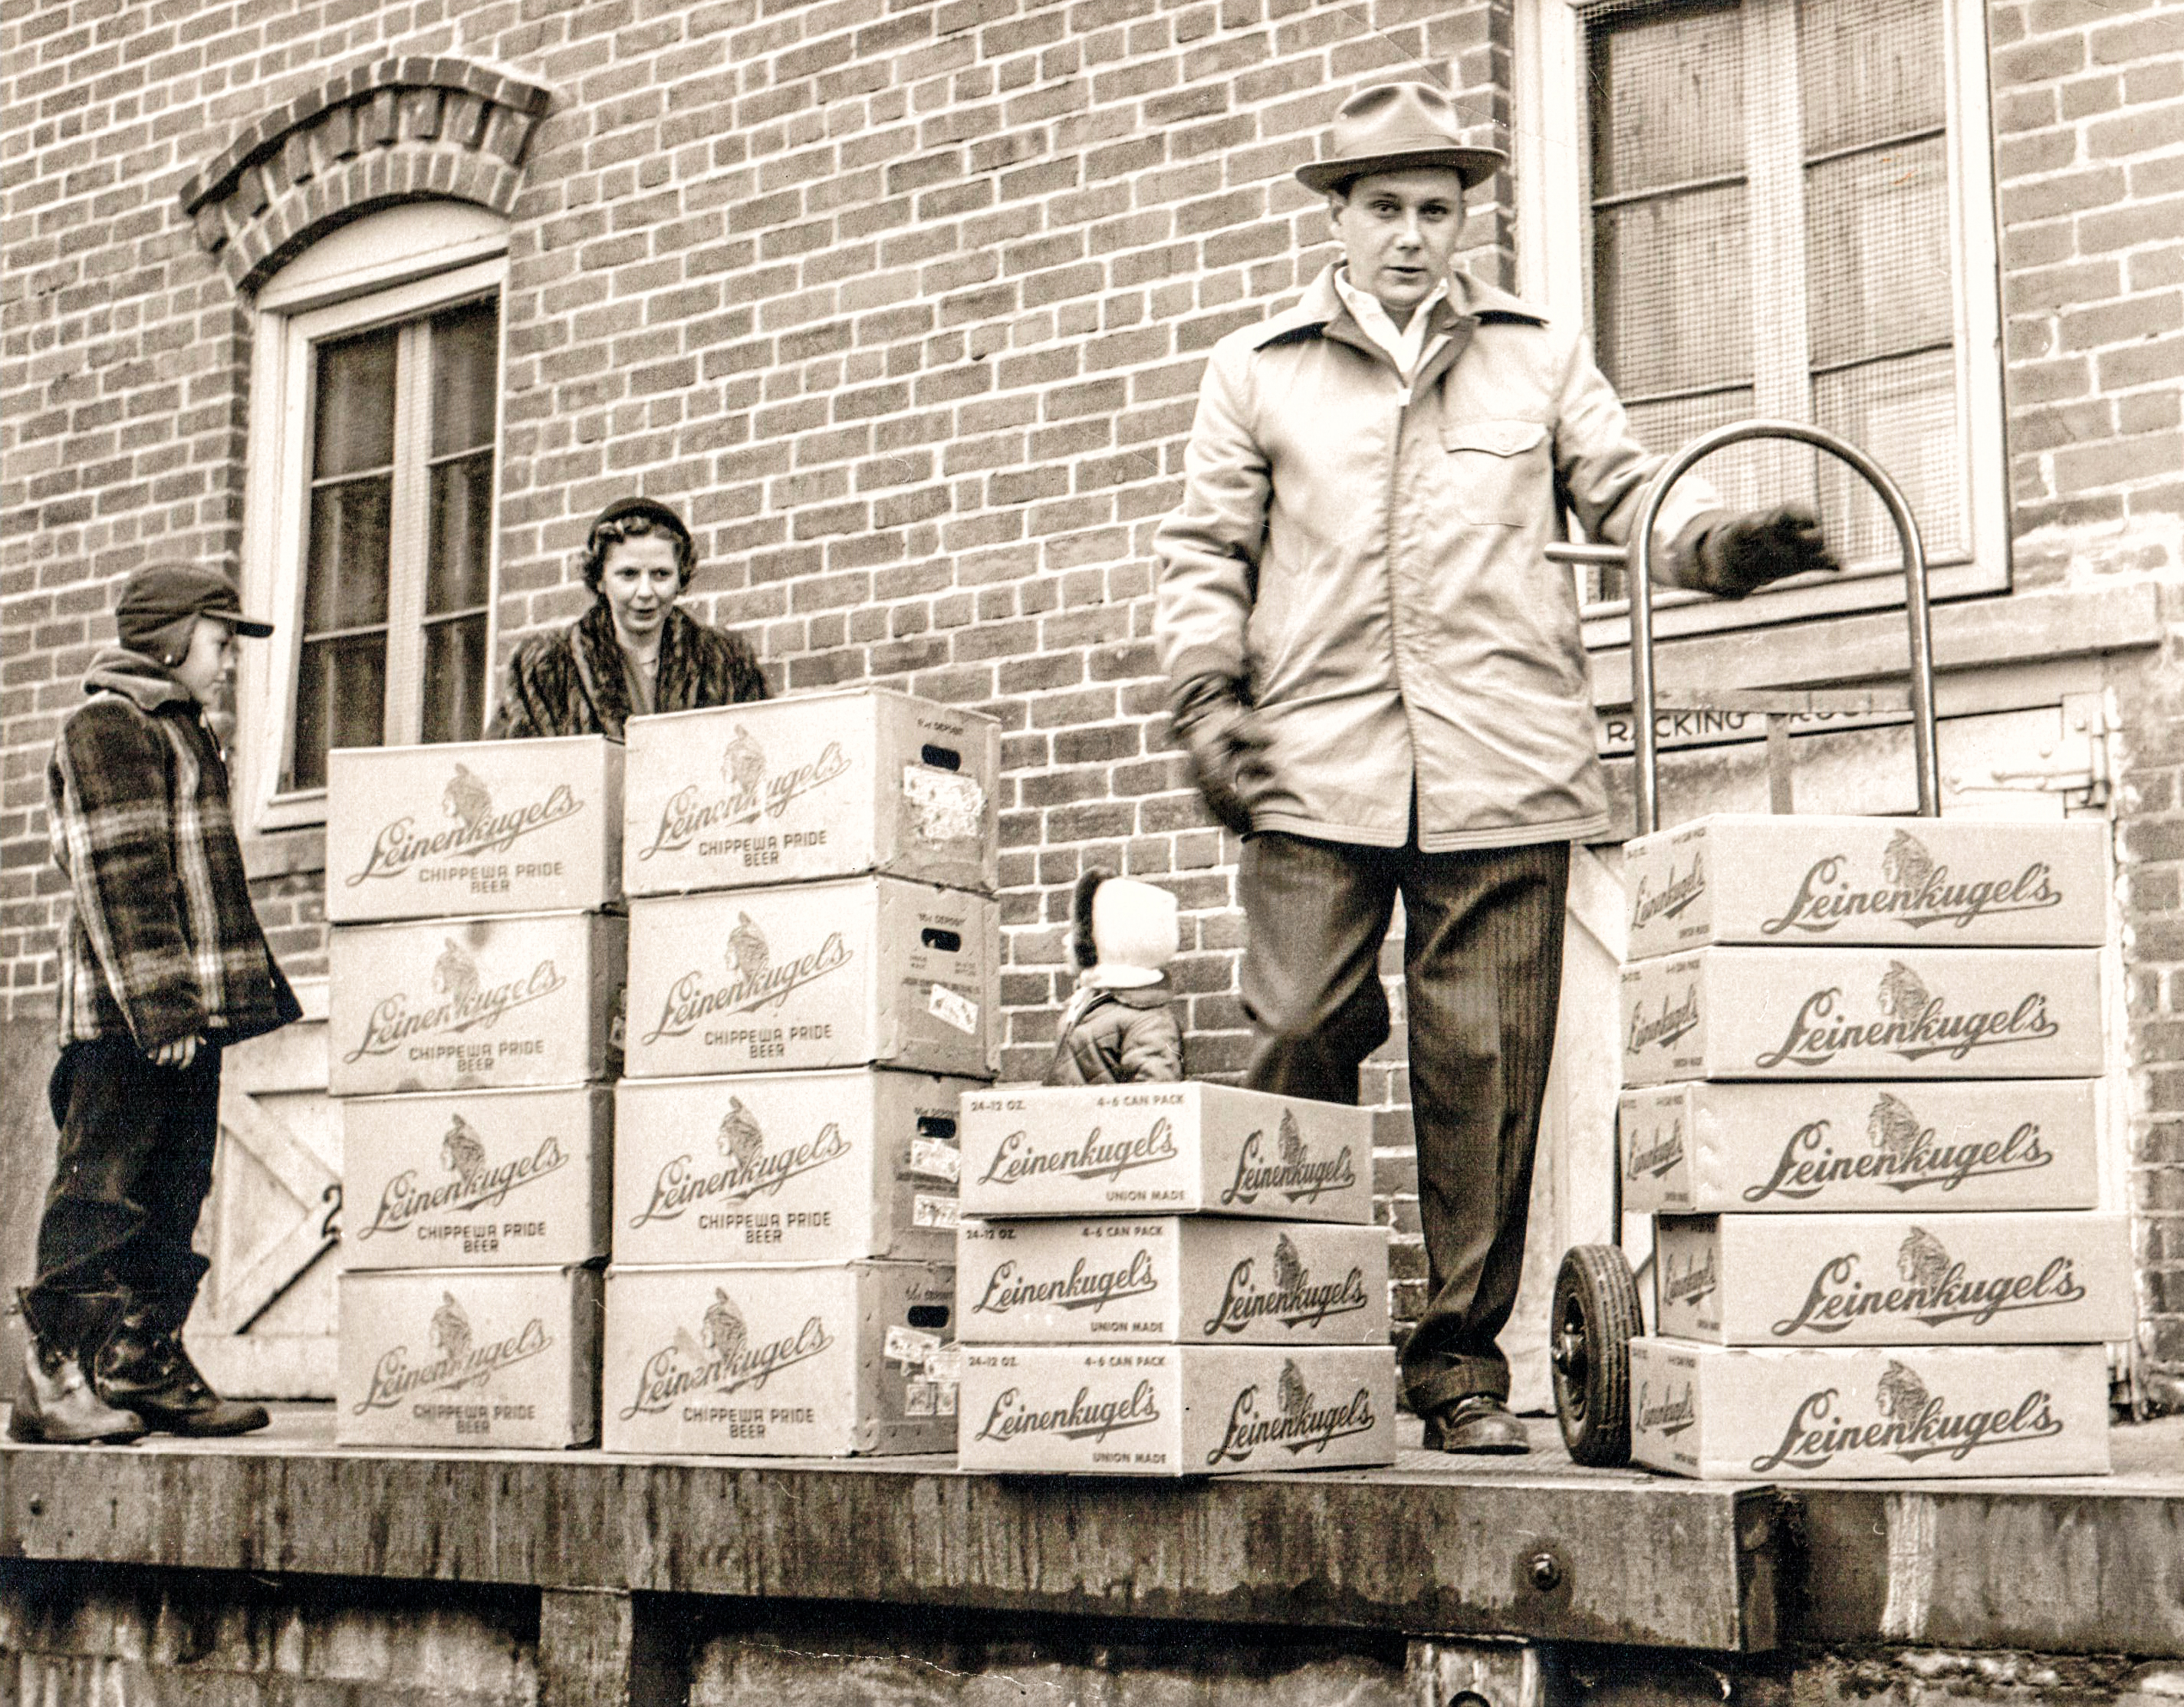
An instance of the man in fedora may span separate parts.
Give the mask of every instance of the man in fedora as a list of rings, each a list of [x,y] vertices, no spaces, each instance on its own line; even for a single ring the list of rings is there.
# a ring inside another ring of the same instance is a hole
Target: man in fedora
[[[1451,269],[1466,192],[1507,164],[1500,150],[1465,144],[1448,98],[1423,83],[1368,87],[1341,103],[1318,159],[1296,176],[1325,198],[1342,259],[1318,276],[1296,305],[1218,343],[1202,382],[1181,504],[1157,530],[1157,631],[1176,729],[1208,810],[1245,838],[1238,882],[1247,923],[1241,994],[1256,1035],[1246,1083],[1273,1091],[1354,1103],[1360,1063],[1389,1035],[1378,955],[1401,895],[1410,1078],[1430,1297],[1403,1353],[1403,1386],[1433,1448],[1462,1453],[1526,1451],[1526,1431],[1507,1412],[1508,1365],[1496,1344],[1518,1290],[1535,1138],[1554,1035],[1570,845],[1609,830],[1574,579],[1542,555],[1566,504],[1593,538],[1623,544],[1658,459],[1640,446],[1580,331]],[[1809,512],[1730,516],[1694,482],[1672,491],[1656,533],[1664,579],[1733,598],[1781,577],[1835,566]]]

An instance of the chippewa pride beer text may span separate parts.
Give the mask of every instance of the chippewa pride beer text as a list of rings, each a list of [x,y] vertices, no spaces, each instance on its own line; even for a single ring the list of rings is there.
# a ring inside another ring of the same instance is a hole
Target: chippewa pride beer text
[[[405,1169],[388,1181],[372,1222],[358,1233],[359,1241],[380,1233],[399,1232],[422,1218],[443,1212],[465,1212],[502,1203],[510,1192],[560,1170],[569,1160],[558,1139],[549,1135],[531,1153],[492,1167],[481,1167],[438,1185],[420,1187],[415,1169]]]
[[[1861,1319],[1878,1317],[1914,1320],[1930,1328],[1962,1320],[1982,1326],[2001,1314],[2074,1304],[2087,1297],[2069,1256],[2055,1255],[2037,1270],[1971,1277],[1964,1262],[1949,1258],[1930,1238],[1918,1246],[1908,1241],[1903,1264],[1911,1276],[1907,1285],[1868,1287],[1858,1276],[1859,1258],[1855,1252],[1838,1255],[1819,1267],[1797,1314],[1773,1323],[1769,1331],[1777,1337],[1840,1333]]]
[[[815,1137],[801,1144],[731,1161],[727,1165],[708,1171],[699,1171],[688,1153],[672,1159],[663,1167],[655,1181],[649,1204],[628,1221],[632,1228],[680,1219],[688,1210],[715,1201],[732,1204],[777,1193],[788,1180],[822,1167],[850,1153],[854,1147],[836,1123],[829,1122]]]
[[[402,877],[418,868],[424,862],[437,859],[460,860],[506,851],[522,836],[571,817],[583,810],[583,803],[566,784],[558,784],[543,800],[529,802],[515,809],[465,816],[449,828],[421,834],[416,831],[415,817],[407,815],[390,822],[379,831],[363,867],[344,878],[345,886],[354,888],[372,879]],[[432,881],[437,873],[427,868],[417,873],[425,881]],[[454,875],[467,878],[472,873],[467,867]]]
[[[1259,1320],[1273,1319],[1289,1329],[1322,1324],[1328,1317],[1368,1308],[1362,1269],[1352,1267],[1340,1280],[1314,1284],[1308,1272],[1301,1272],[1286,1283],[1264,1288],[1254,1286],[1255,1258],[1245,1258],[1232,1267],[1222,1299],[1213,1315],[1206,1319],[1201,1330],[1207,1334],[1240,1333]]]
[[[1892,883],[1878,888],[1856,888],[1841,877],[1849,856],[1839,853],[1825,856],[1809,866],[1795,894],[1779,916],[1762,921],[1760,930],[1768,937],[1794,932],[1822,935],[1846,921],[1864,917],[1888,917],[1915,929],[1936,923],[1966,928],[1983,914],[2036,911],[2059,906],[2064,896],[2050,884],[2051,868],[2044,862],[2033,862],[2014,877],[1953,883],[1949,867],[1912,862],[1917,880],[1909,884]]]
[[[1345,1403],[1318,1407],[1315,1395],[1301,1389],[1292,1368],[1284,1371],[1283,1403],[1271,1414],[1260,1413],[1258,1385],[1246,1387],[1235,1397],[1222,1441],[1206,1453],[1206,1463],[1245,1462],[1262,1447],[1277,1447],[1295,1457],[1307,1452],[1321,1454],[1333,1441],[1372,1431],[1379,1423],[1368,1388],[1361,1387]]]
[[[1903,1194],[1935,1185],[1946,1195],[1970,1180],[2038,1169],[2051,1165],[2055,1154],[2043,1144],[2041,1130],[2035,1122],[2023,1122],[2005,1137],[1944,1144],[1937,1142],[1934,1128],[1922,1127],[1896,1147],[1838,1155],[1829,1143],[1833,1124],[1823,1118],[1801,1125],[1786,1141],[1769,1179],[1743,1189],[1742,1201],[1757,1204],[1774,1197],[1800,1202],[1818,1197],[1830,1185],[1843,1182],[1878,1183]]]
[[[855,957],[840,932],[833,932],[811,953],[766,967],[758,973],[740,973],[724,986],[708,989],[705,973],[694,969],[676,980],[667,994],[658,1023],[641,1040],[649,1046],[665,1037],[686,1035],[711,1014],[746,1012],[783,1001],[794,990],[850,963]],[[724,1038],[708,1033],[707,1043],[726,1041]]]
[[[972,1308],[974,1312],[1000,1315],[1022,1306],[1045,1305],[1068,1310],[1089,1310],[1096,1316],[1109,1303],[1141,1296],[1158,1290],[1158,1280],[1150,1252],[1139,1249],[1121,1267],[1095,1268],[1088,1258],[1078,1257],[1067,1275],[1040,1280],[1022,1275],[1014,1258],[1002,1261],[989,1275],[983,1297]]]
[[[453,979],[453,990],[426,1007],[412,1007],[408,996],[398,992],[380,1001],[369,1014],[362,1040],[343,1057],[345,1063],[390,1053],[410,1042],[409,1060],[422,1062],[459,1052],[460,1046],[414,1043],[433,1034],[454,1034],[478,1028],[491,1029],[510,1011],[557,993],[568,983],[551,958],[540,961],[527,976],[493,985]]]
[[[1080,1140],[1042,1150],[1024,1129],[1004,1136],[979,1183],[1006,1185],[1058,1173],[1082,1180],[1117,1180],[1126,1171],[1171,1161],[1178,1155],[1171,1121],[1163,1115],[1146,1131],[1132,1137],[1113,1140],[1104,1137],[1101,1127],[1095,1127]]]
[[[1943,998],[1917,993],[1925,999],[1892,1004],[1886,1019],[1863,1023],[1838,1016],[1842,990],[1833,986],[1805,997],[1779,1045],[1754,1057],[1753,1065],[1763,1069],[1789,1064],[1807,1067],[1823,1065],[1847,1050],[1884,1050],[1909,1061],[1939,1055],[1960,1062],[1975,1050],[2045,1040],[2054,1037],[2061,1029],[2049,1015],[2045,994],[2029,993],[2010,1007],[1949,1014]]]
[[[755,822],[762,816],[777,819],[793,801],[849,772],[853,764],[838,743],[830,741],[814,761],[725,793],[708,793],[702,785],[692,784],[677,791],[665,804],[655,838],[637,856],[648,861],[659,853],[681,851],[696,842],[698,856],[708,857],[736,851],[733,841],[716,845],[701,840],[708,833]]]
[[[811,1315],[797,1334],[755,1347],[731,1339],[728,1348],[693,1358],[688,1349],[671,1343],[649,1357],[639,1374],[636,1397],[619,1413],[621,1420],[666,1411],[689,1394],[729,1394],[745,1390],[759,1392],[781,1370],[823,1354],[836,1344],[820,1316]]]

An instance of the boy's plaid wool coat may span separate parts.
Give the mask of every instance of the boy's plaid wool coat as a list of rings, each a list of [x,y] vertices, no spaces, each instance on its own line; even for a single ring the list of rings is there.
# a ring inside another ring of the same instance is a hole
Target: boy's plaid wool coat
[[[60,942],[58,1030],[61,1044],[126,1034],[144,1052],[197,1035],[226,1044],[267,1032],[300,1017],[301,1008],[266,941],[250,900],[231,815],[224,757],[194,699],[149,657],[115,646],[96,656],[83,683],[90,700],[70,717],[57,739],[47,772],[49,834],[54,860],[69,881],[71,913]]]

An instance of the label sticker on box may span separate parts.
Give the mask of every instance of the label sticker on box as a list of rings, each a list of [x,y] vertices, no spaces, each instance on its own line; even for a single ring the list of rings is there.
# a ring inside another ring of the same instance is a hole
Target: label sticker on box
[[[909,1165],[911,1173],[954,1184],[961,1180],[961,1152],[956,1146],[939,1141],[920,1137],[912,1139]]]
[[[928,1006],[929,1012],[944,1023],[966,1034],[976,1034],[979,1009],[977,1002],[937,983],[932,986]]]
[[[912,1225],[920,1228],[955,1229],[960,1225],[960,1202],[956,1197],[922,1193],[914,1195]]]
[[[911,1368],[922,1369],[927,1367],[942,1343],[937,1335],[898,1325],[889,1325],[884,1332],[883,1360],[890,1362],[900,1362]]]
[[[904,767],[902,797],[908,809],[912,832],[922,840],[943,842],[977,839],[980,834],[985,803],[985,792],[973,777],[913,764]]]
[[[937,1414],[938,1383],[929,1379],[912,1377],[906,1381],[904,1403],[905,1415],[911,1417],[932,1417]]]

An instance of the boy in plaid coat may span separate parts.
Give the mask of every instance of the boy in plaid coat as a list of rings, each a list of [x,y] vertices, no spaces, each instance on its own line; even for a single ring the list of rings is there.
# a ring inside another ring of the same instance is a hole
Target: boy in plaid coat
[[[237,634],[268,635],[270,625],[244,619],[235,591],[216,570],[170,563],[137,571],[125,584],[115,616],[120,644],[96,655],[83,683],[88,699],[64,724],[47,768],[48,834],[72,903],[59,952],[59,1058],[48,1091],[60,1141],[37,1237],[36,1280],[19,1296],[31,1341],[8,1431],[17,1440],[70,1442],[132,1439],[151,1427],[185,1435],[234,1434],[266,1425],[265,1410],[214,1394],[181,1347],[181,1333],[207,1264],[192,1246],[215,1151],[221,1048],[296,1019],[301,1009],[266,942],[249,898],[231,813],[224,754],[204,717],[205,703],[229,674]]]

